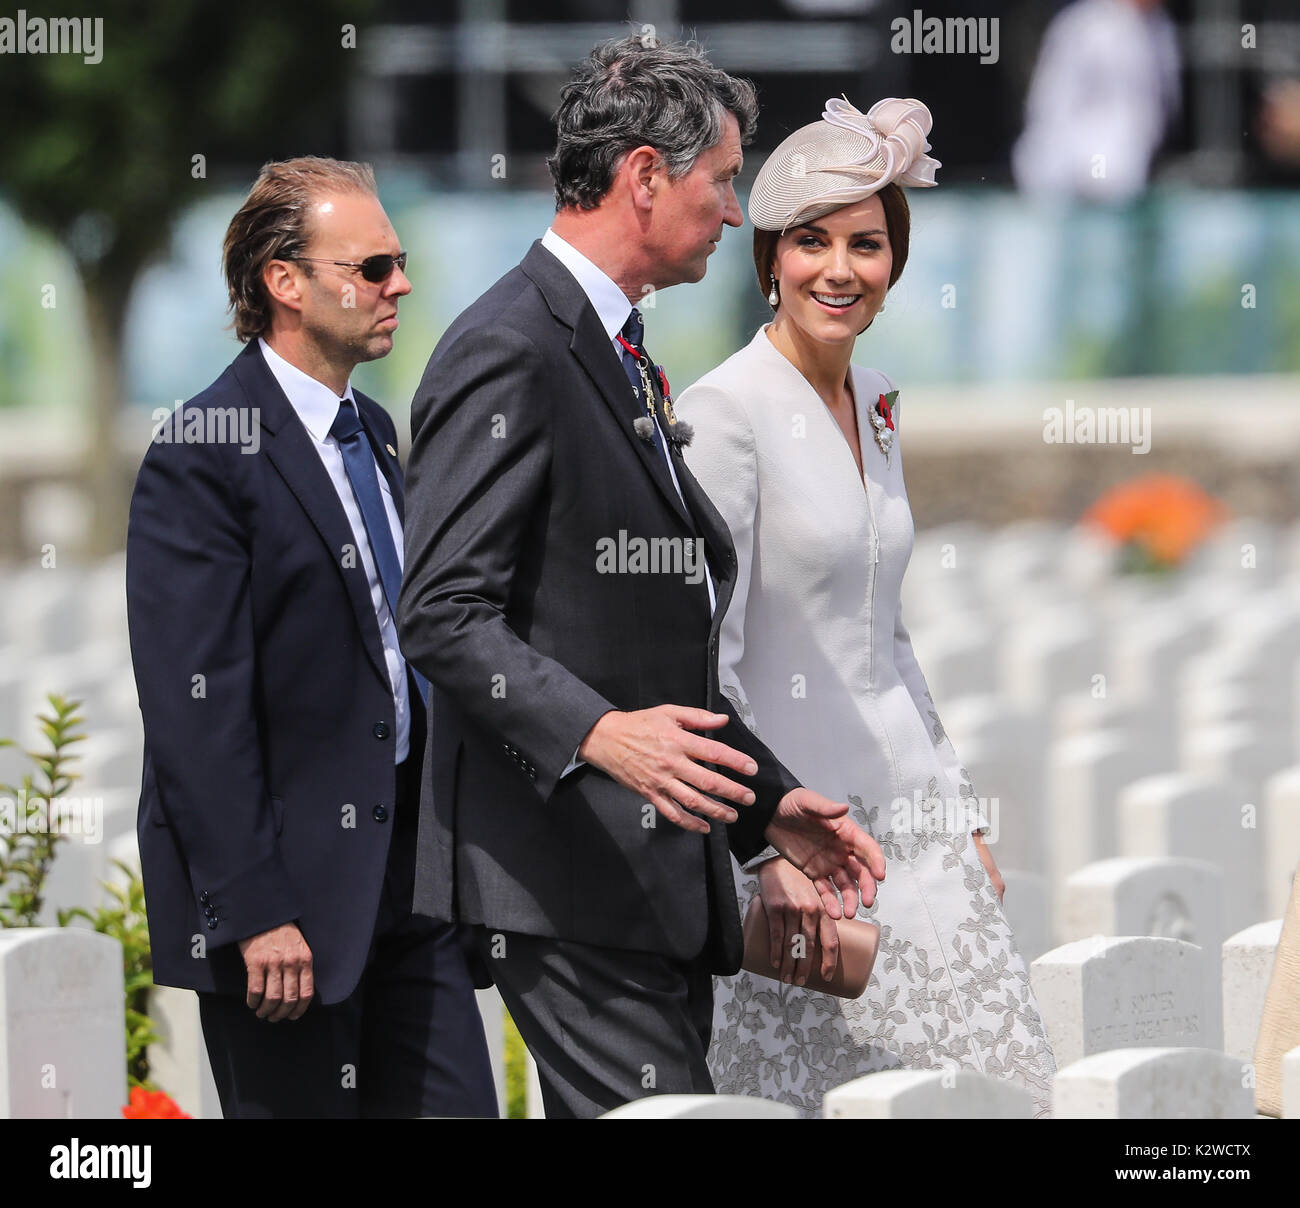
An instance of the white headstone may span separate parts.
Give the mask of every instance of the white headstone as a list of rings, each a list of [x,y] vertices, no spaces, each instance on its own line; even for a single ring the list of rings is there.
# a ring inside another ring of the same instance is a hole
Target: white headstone
[[[115,879],[111,862],[123,838],[135,842],[136,800],[139,794],[127,789],[95,795],[81,795],[72,799],[75,808],[63,814],[63,837],[59,842],[45,885],[44,902],[39,918],[41,925],[56,926],[58,910],[79,907],[93,911],[104,899],[103,884]]]
[[[1170,858],[1118,858],[1095,862],[1073,873],[1066,881],[1061,932],[1066,942],[1096,935],[1151,936],[1187,941],[1200,947],[1205,984],[1205,1010],[1201,1020],[1199,1047],[1220,1048],[1222,1023],[1219,1008],[1220,974],[1218,954],[1226,932],[1223,920],[1222,877],[1217,867],[1202,861]]]
[[[19,572],[6,571],[4,634],[32,656],[47,652],[57,653],[71,650],[83,641],[82,629],[86,576],[82,568],[61,562],[53,568],[34,568]],[[59,691],[58,686],[51,684],[50,691]]]
[[[1015,1083],[968,1070],[886,1070],[861,1077],[828,1092],[823,1099],[823,1118],[910,1119],[1027,1119],[1033,1116],[1033,1096],[1027,1089]]]
[[[1045,877],[999,866],[1005,885],[1003,910],[1014,935],[1017,948],[1023,960],[1028,964],[1055,945],[1051,929],[1049,893]]]
[[[529,1051],[525,1050],[525,1065],[526,1113],[528,1119],[545,1119],[545,1106],[537,1067],[534,1059]]]
[[[1220,526],[1195,551],[1189,561],[1194,572],[1218,577],[1245,576],[1253,589],[1260,591],[1277,578],[1282,565],[1284,532],[1273,522],[1257,517],[1234,517]]]
[[[80,760],[76,790],[88,794],[98,794],[117,789],[128,789],[139,795],[142,772],[144,744],[142,730],[138,725],[132,728],[102,729],[88,735],[87,739],[77,749]]]
[[[1097,690],[1086,688],[1067,693],[1055,703],[1053,717],[1053,736],[1060,739],[1101,730],[1117,730],[1129,735],[1133,740],[1149,741],[1153,712],[1149,705],[1139,698],[1117,694],[1107,686],[1099,685]]]
[[[476,990],[476,999],[484,1030],[497,1098],[499,1116],[505,1118],[507,1108],[505,1035],[505,1006],[495,985]]]
[[[1252,1062],[1282,924],[1281,918],[1253,925],[1229,937],[1222,945],[1222,1002],[1224,1037],[1223,1050],[1247,1062]]]
[[[122,946],[114,939],[80,929],[24,928],[0,931],[0,1118],[117,1118],[127,1101],[125,1054],[125,1017]]]
[[[1060,546],[1060,576],[1063,583],[1078,591],[1095,591],[1101,589],[1112,578],[1115,564],[1115,550],[1113,542],[1092,528],[1077,524],[1063,534]]]
[[[1210,623],[1196,615],[1194,610],[1182,601],[1172,600],[1163,603],[1149,604],[1112,627],[1112,672],[1109,689],[1118,694],[1149,702],[1171,701],[1185,660],[1203,650],[1210,634]],[[1167,717],[1173,721],[1173,710],[1167,706],[1152,713],[1154,718]]]
[[[1244,723],[1224,723],[1204,726],[1182,733],[1181,766],[1189,771],[1241,784],[1251,800],[1258,801],[1269,778],[1294,762],[1294,752],[1289,735],[1284,735],[1281,731]]]
[[[1266,781],[1263,794],[1261,826],[1263,833],[1263,914],[1269,917],[1281,916],[1285,913],[1296,869],[1300,864],[1300,764],[1277,772]]]
[[[156,985],[150,989],[148,1013],[159,1039],[148,1047],[150,1081],[169,1094],[181,1109],[196,1119],[222,1119],[222,1111],[201,1028],[198,997],[192,990]]]
[[[1053,744],[1049,753],[1047,779],[1051,819],[1049,860],[1052,880],[1059,896],[1067,875],[1086,864],[1118,854],[1117,800],[1124,787],[1151,771],[1144,757],[1123,735],[1111,731],[1076,736]]]
[[[799,1117],[797,1111],[789,1105],[746,1096],[665,1094],[651,1096],[631,1102],[602,1115],[600,1119],[794,1119]]]
[[[989,531],[977,568],[985,592],[990,600],[1003,599],[1011,602],[1029,595],[1063,594],[1065,586],[1061,581],[1061,547],[1067,528],[1058,522],[1043,520],[1024,520],[1006,524]]]
[[[1205,984],[1201,950],[1191,943],[1160,937],[1096,937],[1065,944],[1037,958],[1031,965],[1031,982],[1057,1063],[1058,1068],[1096,1052],[1158,1044],[1185,1048],[1200,1045],[1205,1014]]]
[[[1208,1049],[1143,1047],[1100,1052],[1058,1069],[1054,1084],[1054,1117],[1108,1119],[1250,1119],[1255,1115],[1248,1072],[1237,1058]]]
[[[910,631],[914,651],[935,701],[946,702],[967,694],[985,691],[995,678],[995,632],[979,615],[968,612],[948,614],[940,621]]]
[[[997,801],[995,834],[988,842],[999,865],[1041,874],[1047,872],[1045,831],[1048,823],[1044,802],[1043,754],[1047,746],[1047,728],[1045,718],[1012,707],[1004,697],[986,694],[943,701],[938,712],[962,764],[969,772],[977,795]]]
[[[1003,688],[1014,703],[1024,708],[1050,710],[1059,696],[1090,687],[1093,676],[1104,670],[1104,655],[1094,620],[1088,612],[1072,603],[1035,610],[1022,616],[1007,634],[1002,654]]]
[[[73,649],[61,648],[66,652],[29,658],[26,667],[26,682],[20,706],[25,718],[34,718],[37,712],[48,712],[47,695],[52,694],[79,701],[87,735],[94,736],[108,723],[110,711],[104,697],[130,676],[129,653],[113,642],[81,643]]]
[[[1184,773],[1170,773],[1136,780],[1122,791],[1118,802],[1120,854],[1129,857],[1184,857],[1216,864],[1223,872],[1225,927],[1229,933],[1259,918],[1264,909],[1259,873],[1263,859],[1262,836],[1256,810],[1240,788],[1205,777]]]

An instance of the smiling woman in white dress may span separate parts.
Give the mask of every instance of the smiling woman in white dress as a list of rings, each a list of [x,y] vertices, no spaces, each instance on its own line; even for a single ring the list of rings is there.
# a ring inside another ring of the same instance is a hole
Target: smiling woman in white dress
[[[1048,1114],[1054,1063],[1027,974],[1001,906],[1002,882],[981,832],[986,825],[970,782],[941,724],[900,614],[900,590],[915,532],[901,473],[898,393],[883,372],[850,365],[854,342],[881,309],[908,256],[909,212],[901,185],[932,185],[937,162],[927,157],[930,112],[916,100],[888,99],[864,115],[845,102],[830,101],[822,120],[793,133],[765,163],[750,198],[756,268],[775,315],[745,347],[682,394],[676,412],[695,429],[687,462],[730,527],[740,567],[721,635],[720,682],[743,717],[798,778],[851,807],[852,816],[882,844],[887,871],[875,905],[858,913],[881,926],[880,946],[872,978],[859,1000],[845,1000],[801,988],[809,964],[786,959],[788,982],[742,973],[717,984],[711,1068],[718,1092],[761,1095],[818,1115],[825,1092],[860,1075],[887,1068],[971,1070],[1015,1080],[1033,1092],[1036,1115]],[[742,916],[757,891],[765,903],[775,944],[792,953],[796,934],[813,953],[821,912],[817,894],[803,875],[770,850],[736,875]]]

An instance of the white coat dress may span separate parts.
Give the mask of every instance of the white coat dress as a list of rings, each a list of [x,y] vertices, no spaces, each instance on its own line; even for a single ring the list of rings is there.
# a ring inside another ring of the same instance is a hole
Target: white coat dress
[[[720,635],[720,683],[747,723],[804,784],[833,799],[849,802],[854,819],[875,837],[886,855],[886,876],[874,906],[859,913],[881,926],[881,944],[872,978],[860,999],[849,1001],[745,973],[718,979],[710,1063],[718,1092],[761,1096],[792,1104],[807,1116],[818,1115],[825,1092],[861,1075],[887,1068],[974,1070],[1016,1081],[1033,1092],[1036,1115],[1047,1115],[1055,1066],[1023,959],[970,833],[986,823],[972,785],[941,725],[900,612],[900,589],[915,534],[903,480],[896,401],[894,442],[887,458],[875,440],[869,414],[893,385],[880,371],[852,367],[865,484],[841,429],[810,384],[770,341],[764,327],[749,344],[682,394],[676,416],[694,426],[687,462],[731,529],[738,563],[737,582]],[[758,885],[753,862],[736,876],[742,917]]]

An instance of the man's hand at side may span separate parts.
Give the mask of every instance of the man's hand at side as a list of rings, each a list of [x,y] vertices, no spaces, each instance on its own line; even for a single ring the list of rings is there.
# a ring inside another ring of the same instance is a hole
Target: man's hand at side
[[[286,1019],[296,1020],[305,1013],[314,995],[312,953],[297,925],[291,921],[238,942],[247,970],[247,1005],[256,1012],[258,1018],[274,1022]]]
[[[830,918],[853,917],[857,911],[860,894],[862,903],[869,907],[876,900],[876,883],[885,878],[885,857],[876,841],[847,817],[849,805],[832,801],[806,788],[796,788],[783,797],[765,833],[769,842],[814,883]],[[842,911],[836,896],[837,888],[844,904]]]
[[[607,712],[595,723],[578,749],[579,756],[649,802],[665,819],[688,831],[708,833],[707,817],[731,824],[738,816],[735,810],[704,795],[710,793],[745,806],[755,803],[755,792],[702,765],[709,762],[751,777],[758,769],[752,757],[690,731],[720,729],[730,722],[728,715],[685,706],[663,705],[644,710]]]

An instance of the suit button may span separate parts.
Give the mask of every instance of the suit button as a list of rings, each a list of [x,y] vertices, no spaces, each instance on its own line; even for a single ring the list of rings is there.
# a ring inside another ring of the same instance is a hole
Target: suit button
[[[199,900],[201,905],[205,906],[205,907],[209,905],[211,900],[210,895],[207,891],[203,891],[200,895]]]
[[[218,920],[214,917],[209,917],[207,921],[207,926],[209,930],[215,930],[218,925]]]
[[[373,732],[376,739],[382,740],[387,738],[389,734],[389,728],[386,722],[381,721],[374,723]]]
[[[376,804],[372,811],[372,816],[376,821],[381,823],[386,821],[388,817],[388,813],[386,807],[382,804]]]

